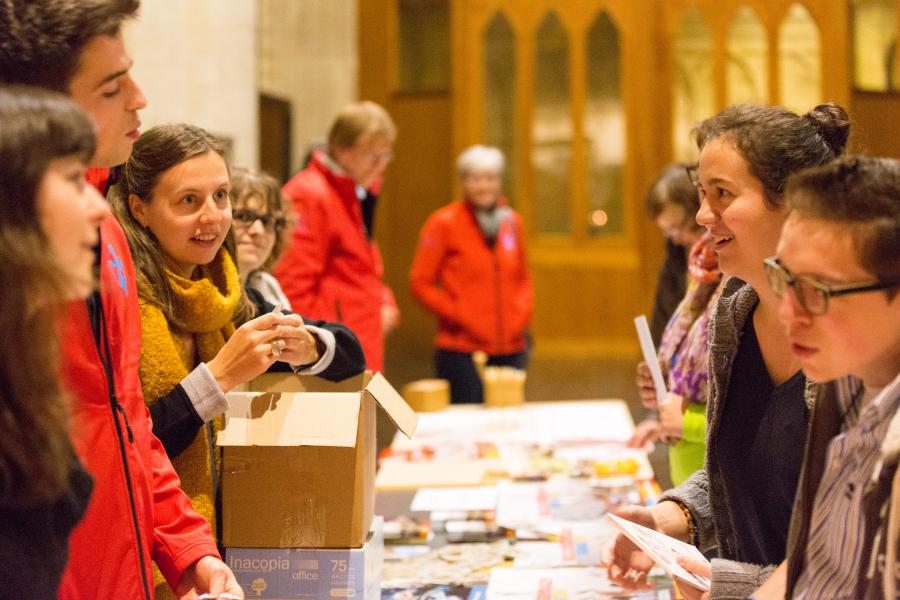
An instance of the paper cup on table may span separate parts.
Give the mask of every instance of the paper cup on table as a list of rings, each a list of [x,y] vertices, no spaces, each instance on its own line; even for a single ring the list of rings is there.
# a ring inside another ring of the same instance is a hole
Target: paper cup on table
[[[450,397],[449,382],[444,379],[423,379],[408,383],[402,388],[401,395],[410,407],[417,412],[432,412],[442,410],[448,406]]]
[[[486,366],[482,378],[483,383],[485,404],[489,406],[510,406],[524,403],[526,371],[511,367]]]

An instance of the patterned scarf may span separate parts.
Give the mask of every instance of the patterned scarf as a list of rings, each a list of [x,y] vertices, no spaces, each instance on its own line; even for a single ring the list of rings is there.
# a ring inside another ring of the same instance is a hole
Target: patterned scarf
[[[689,279],[686,294],[673,314],[663,334],[658,354],[661,367],[667,379],[669,390],[684,397],[690,402],[706,402],[708,375],[707,369],[708,347],[708,326],[710,317],[723,288],[722,275],[718,268],[718,257],[712,249],[712,237],[707,231],[692,248],[689,255]]]

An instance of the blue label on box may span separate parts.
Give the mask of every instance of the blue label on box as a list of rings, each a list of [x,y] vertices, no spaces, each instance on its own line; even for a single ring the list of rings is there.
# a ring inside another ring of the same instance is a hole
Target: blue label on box
[[[376,517],[370,537],[365,546],[353,549],[308,549],[226,548],[226,562],[233,571],[247,598],[259,598],[269,600],[312,600],[339,599],[374,600],[380,597],[380,575],[383,563],[383,539],[380,517]]]

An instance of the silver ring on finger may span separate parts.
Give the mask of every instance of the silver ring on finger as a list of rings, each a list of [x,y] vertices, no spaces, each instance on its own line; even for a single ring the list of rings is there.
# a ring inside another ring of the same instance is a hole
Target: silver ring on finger
[[[286,344],[285,344],[284,340],[279,339],[275,339],[270,342],[270,352],[272,356],[276,357],[280,356]]]

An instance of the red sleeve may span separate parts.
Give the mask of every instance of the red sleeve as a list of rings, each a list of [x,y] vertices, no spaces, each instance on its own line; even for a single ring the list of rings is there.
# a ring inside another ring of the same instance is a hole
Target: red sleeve
[[[172,589],[176,587],[186,569],[205,556],[210,555],[221,558],[214,541],[210,527],[206,520],[193,510],[190,500],[181,488],[180,481],[162,445],[155,436],[151,436],[154,515],[155,519],[152,557]],[[148,432],[152,427],[149,411],[145,409]]]
[[[518,318],[514,325],[516,331],[523,331],[528,325],[531,319],[534,308],[534,296],[533,287],[527,260],[527,254],[525,244],[524,228],[520,216],[516,213],[515,218],[517,242],[520,255],[519,274],[519,283],[516,303],[517,309],[515,314]]]
[[[291,243],[273,271],[289,301],[294,312],[318,319],[335,320],[337,316],[327,298],[323,297],[320,290],[327,263],[329,230],[327,216],[324,203],[321,198],[313,198],[311,193],[303,197],[298,197],[305,192],[297,190],[293,203],[298,216],[298,222],[292,233]]]
[[[449,321],[458,322],[456,303],[453,299],[440,284],[440,278],[446,252],[446,238],[442,223],[434,215],[426,221],[421,231],[418,245],[410,273],[410,281],[411,291],[421,304],[441,318]]]
[[[384,269],[382,257],[379,246],[375,240],[370,241],[370,247],[374,261],[376,274],[380,280],[383,280]],[[383,283],[381,293],[382,306],[391,306],[399,311],[395,296],[390,287]]]

